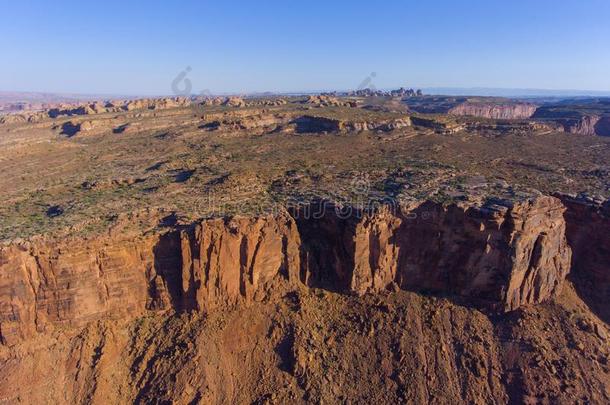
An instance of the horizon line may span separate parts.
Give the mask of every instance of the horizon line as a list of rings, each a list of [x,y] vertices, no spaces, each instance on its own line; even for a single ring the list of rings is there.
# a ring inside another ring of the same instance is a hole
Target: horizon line
[[[525,96],[535,97],[554,96],[570,96],[574,97],[587,96],[610,97],[610,90],[561,89],[554,89],[530,87],[497,87],[475,86],[466,87],[456,86],[406,86],[376,88],[371,86],[372,90],[388,91],[400,88],[408,88],[432,91],[435,93],[424,95],[474,96],[478,94],[469,94],[468,91],[490,93],[486,96],[494,97],[493,92],[504,93],[510,92],[515,93],[512,97]],[[62,96],[68,98],[97,98],[101,97],[118,98],[151,97],[176,97],[182,95],[169,93],[127,93],[121,94],[117,93],[95,92],[52,91],[40,90],[0,90],[0,96],[12,93],[23,95],[33,95]],[[344,93],[361,89],[315,89],[311,90],[277,91],[273,90],[251,91],[227,91],[211,92],[211,96],[245,95],[243,96],[268,94],[273,95],[303,95],[330,92]],[[185,96],[190,97],[200,96],[196,92]],[[451,92],[445,95],[442,91]],[[530,93],[520,95],[519,92]],[[503,96],[498,93],[498,97]]]

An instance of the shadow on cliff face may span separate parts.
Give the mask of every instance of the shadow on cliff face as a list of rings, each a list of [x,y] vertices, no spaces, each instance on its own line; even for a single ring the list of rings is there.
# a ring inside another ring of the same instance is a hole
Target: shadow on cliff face
[[[493,246],[498,252],[489,251],[488,238],[492,232],[481,225],[489,220],[481,211],[470,209],[464,210],[454,205],[444,208],[438,204],[426,202],[407,214],[401,215],[403,219],[400,227],[393,238],[395,245],[403,247],[399,256],[397,278],[400,288],[410,291],[448,297],[455,297],[462,306],[466,300],[467,306],[484,307],[502,301],[501,287],[507,284],[511,264],[502,259],[502,246]],[[486,283],[477,286],[476,291],[472,287],[478,274],[474,267],[487,261],[488,270],[494,270]],[[505,236],[512,224],[506,220],[497,231],[496,239],[509,239]]]
[[[599,136],[601,136],[610,137],[610,117],[606,116],[604,117],[603,117],[596,123],[595,128],[595,133]]]
[[[548,219],[547,211],[561,215],[559,211],[560,203],[555,199],[546,199],[538,202],[515,207],[498,203],[469,208],[432,202],[427,202],[404,211],[398,206],[382,206],[363,211],[351,209],[343,212],[333,205],[318,202],[305,206],[293,213],[301,239],[301,261],[300,278],[305,285],[337,292],[360,295],[399,289],[444,297],[462,305],[503,312],[513,310],[523,305],[541,302],[552,297],[569,270],[569,254],[563,230]]]
[[[181,231],[171,231],[161,236],[158,242],[153,249],[154,257],[154,274],[149,279],[149,293],[150,301],[148,305],[149,309],[166,309],[170,308],[176,311],[188,311],[196,309],[197,305],[195,296],[196,292],[196,286],[192,285],[191,280],[188,281],[188,286],[186,292],[184,289],[182,248]],[[187,237],[191,235],[185,230]]]
[[[149,309],[172,309],[178,312],[200,310],[196,292],[201,288],[201,280],[196,280],[194,262],[200,260],[198,247],[195,235],[195,227],[176,225],[177,219],[174,213],[161,220],[160,225],[172,228],[172,230],[159,237],[158,243],[153,247],[154,263],[153,274],[149,275]]]
[[[290,122],[295,125],[297,133],[305,134],[306,133],[312,133],[333,132],[341,130],[341,124],[338,120],[322,117],[318,117],[305,115],[297,118]]]
[[[79,132],[81,128],[80,124],[72,123],[74,122],[70,121],[65,123],[61,126],[61,134],[66,136],[70,138],[74,136]]]
[[[301,281],[307,286],[340,293],[358,293],[400,289],[449,299],[455,303],[466,307],[491,308],[502,302],[501,288],[507,283],[509,266],[500,258],[493,262],[496,272],[485,285],[478,285],[476,291],[471,287],[478,273],[468,271],[474,260],[484,261],[495,255],[486,253],[488,235],[481,228],[481,215],[473,210],[464,211],[454,206],[445,209],[437,203],[425,203],[407,213],[402,213],[398,207],[386,207],[389,211],[378,220],[371,212],[352,209],[348,212],[321,200],[291,211],[297,225],[301,240]],[[497,231],[503,234],[508,223]]]
[[[291,213],[297,224],[301,240],[300,254],[301,258],[300,278],[303,283],[310,287],[324,289],[335,292],[345,292],[349,290],[354,266],[354,240],[356,232],[357,220],[354,216],[341,214],[339,208],[324,201],[318,201],[298,208]]]
[[[573,252],[572,268],[569,277],[580,297],[598,317],[610,325],[610,205],[607,201],[605,206],[599,206],[563,197],[562,201],[567,208],[564,214],[567,226],[566,231],[568,242]]]

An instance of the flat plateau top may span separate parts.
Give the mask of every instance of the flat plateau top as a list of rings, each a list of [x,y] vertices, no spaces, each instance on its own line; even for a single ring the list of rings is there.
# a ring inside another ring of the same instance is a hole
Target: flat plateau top
[[[290,101],[283,105],[246,107],[212,106],[184,107],[63,117],[36,122],[0,125],[0,240],[23,238],[67,229],[88,234],[105,230],[121,217],[143,212],[158,212],[153,222],[170,213],[178,221],[188,222],[198,218],[231,214],[254,214],[264,212],[291,201],[324,198],[350,203],[362,202],[372,198],[391,198],[401,201],[422,200],[481,202],[490,197],[520,198],[541,193],[587,193],[605,198],[610,197],[610,138],[525,129],[512,131],[463,129],[450,134],[440,134],[429,128],[407,126],[394,128],[334,131],[330,128],[293,128],[298,117],[309,116],[344,122],[386,123],[410,116],[394,104],[377,103],[373,108],[337,106],[304,106],[302,102]],[[65,129],[73,125],[82,127],[75,134]],[[142,219],[142,227],[157,226]]]

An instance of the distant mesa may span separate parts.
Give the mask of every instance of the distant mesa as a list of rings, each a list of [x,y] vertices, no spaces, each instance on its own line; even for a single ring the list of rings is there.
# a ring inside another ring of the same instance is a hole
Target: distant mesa
[[[53,119],[67,117],[91,115],[109,113],[118,113],[127,111],[146,110],[159,110],[182,107],[186,106],[191,104],[191,100],[184,97],[168,98],[108,101],[100,102],[101,101],[83,104],[60,104],[42,111],[24,111],[17,114],[11,114],[0,116],[0,124],[9,124],[25,122],[38,122],[49,118]]]
[[[438,114],[447,114],[459,116],[470,116],[494,119],[526,119],[531,117],[536,111],[538,107],[536,104],[523,102],[507,99],[478,97],[474,98],[460,97],[431,96],[414,99],[405,99],[404,101],[411,111],[419,113]]]
[[[589,99],[591,100],[567,101],[545,105],[538,109],[532,118],[543,121],[551,121],[559,124],[564,131],[573,134],[590,136],[594,135],[601,136],[610,136],[610,100],[606,99]]]
[[[142,118],[144,112],[177,109],[190,106],[242,108],[249,107],[268,108],[279,107],[292,103],[307,110],[331,107],[366,109],[370,111],[410,113],[417,116],[418,126],[431,128],[440,133],[453,133],[461,131],[460,125],[447,124],[448,117],[471,117],[500,121],[528,120],[528,125],[517,124],[521,131],[529,128],[591,136],[610,136],[610,101],[604,98],[551,100],[538,99],[515,99],[496,97],[434,96],[424,95],[421,90],[402,88],[388,91],[368,88],[347,92],[328,92],[306,96],[276,97],[268,95],[257,97],[228,96],[224,97],[171,97],[97,101],[89,101],[82,103],[59,103],[39,111],[25,111],[26,104],[10,108],[19,112],[0,115],[0,124],[14,125],[43,122],[49,119],[71,119],[59,125],[61,134],[70,137],[80,134],[94,135],[106,131],[120,134],[140,129],[134,122],[126,123],[115,122],[116,114],[126,114],[126,118]],[[269,115],[266,110],[251,113],[249,119],[243,116],[229,117],[222,115],[214,119],[208,119],[198,127],[207,130],[232,130],[257,129],[258,133],[266,133],[283,128],[291,118]],[[504,123],[484,123],[477,121],[468,128],[512,130]],[[356,130],[379,129],[376,125],[361,125],[358,121],[353,125],[346,124],[345,128],[356,128]],[[442,115],[447,117],[429,117],[425,115]],[[92,117],[83,121],[76,117]],[[296,132],[300,132],[301,124],[296,126]],[[208,115],[218,113],[212,110]],[[225,109],[221,114],[230,113]],[[235,113],[245,114],[246,110]],[[0,114],[4,111],[0,104]]]

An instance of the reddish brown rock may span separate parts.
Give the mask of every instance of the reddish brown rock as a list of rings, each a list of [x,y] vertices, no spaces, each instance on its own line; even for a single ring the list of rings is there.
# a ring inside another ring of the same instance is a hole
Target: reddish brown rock
[[[311,95],[313,96],[308,96],[304,103],[318,107],[336,106],[343,107],[356,107],[357,103],[354,101],[344,101],[337,97],[326,95]]]
[[[276,217],[223,219],[206,221],[189,230],[179,231],[133,240],[104,240],[24,243],[0,249],[0,339],[9,344],[23,338],[31,337],[37,332],[48,332],[58,325],[81,326],[89,321],[106,318],[120,318],[140,315],[146,310],[186,310],[195,309],[206,310],[219,305],[230,305],[243,301],[260,299],[280,277],[285,280],[292,280],[298,275],[298,235],[292,219],[284,214]]]
[[[557,198],[545,197],[511,206],[486,208],[449,206],[428,203],[395,213],[387,209],[362,217],[351,215],[346,219],[330,210],[321,218],[297,216],[296,221],[287,214],[261,217],[206,220],[187,229],[133,239],[116,237],[89,240],[43,241],[18,243],[0,249],[0,339],[7,344],[48,332],[59,326],[80,326],[97,319],[135,317],[149,310],[205,310],[255,301],[271,296],[284,287],[313,286],[348,293],[377,292],[395,287],[465,297],[475,304],[507,311],[546,300],[555,294],[569,270],[570,251],[565,242],[563,207]]]
[[[361,294],[396,288],[462,296],[497,309],[510,311],[526,305],[539,303],[553,296],[569,272],[571,252],[565,238],[564,208],[558,199],[546,197],[508,207],[500,206],[484,208],[449,206],[427,203],[405,211],[391,212],[386,209],[358,220],[329,216],[313,221],[299,220],[302,239],[308,247],[303,262],[307,269],[305,282],[314,286],[332,286]]]
[[[559,195],[562,201],[567,208],[565,215],[567,226],[567,239],[574,253],[572,276],[578,292],[588,304],[601,318],[610,324],[610,201],[595,201],[591,199]]]
[[[228,97],[223,101],[222,105],[233,107],[242,107],[246,106],[246,102],[240,97]]]

